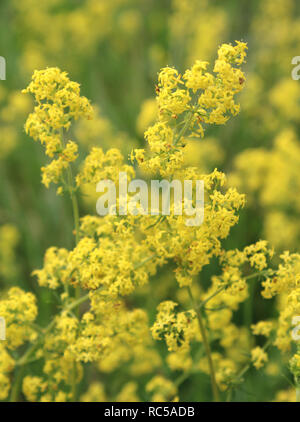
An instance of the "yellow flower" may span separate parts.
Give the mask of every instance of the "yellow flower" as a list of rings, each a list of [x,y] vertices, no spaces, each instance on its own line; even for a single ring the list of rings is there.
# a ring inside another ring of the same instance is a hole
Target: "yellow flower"
[[[251,359],[256,369],[259,369],[264,366],[264,365],[268,360],[268,356],[266,352],[260,347],[255,347],[255,348],[251,350]]]

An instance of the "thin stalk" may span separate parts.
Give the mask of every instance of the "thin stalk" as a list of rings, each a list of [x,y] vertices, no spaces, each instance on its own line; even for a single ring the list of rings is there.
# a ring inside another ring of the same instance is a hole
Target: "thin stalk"
[[[185,380],[189,378],[189,376],[199,371],[199,369],[197,364],[199,359],[203,354],[203,349],[198,349],[198,350],[195,357],[193,365],[191,368],[184,372],[174,381],[174,385],[178,388]]]
[[[15,364],[17,366],[23,366],[27,364],[28,363],[28,359],[38,345],[40,340],[46,336],[51,330],[55,325],[55,320],[53,320],[47,327],[43,329],[39,328],[40,337],[39,337],[37,342],[29,347],[25,353]],[[66,311],[71,311],[75,308],[89,299],[89,294],[86,294],[65,307],[61,312],[62,313]]]
[[[213,293],[213,294],[203,301],[198,305],[197,304],[198,309],[204,308],[205,305],[213,298],[226,289],[227,285],[223,285]],[[257,272],[245,277],[242,277],[246,280],[248,280],[260,276],[269,274],[269,271],[266,270],[266,271]]]
[[[12,402],[17,402],[18,400],[21,387],[21,383],[24,373],[24,366],[17,370],[16,376],[14,377],[14,381],[12,385],[10,397],[9,401]]]
[[[250,362],[245,365],[240,371],[235,378],[237,382],[241,381],[243,376],[248,372],[252,365],[250,360]],[[228,390],[227,399],[226,401],[231,401],[233,391],[235,387],[233,386]],[[263,349],[265,351],[270,347],[272,343],[271,338],[264,344]]]
[[[179,141],[185,134],[189,128],[193,117],[193,113],[191,110],[188,115],[184,125],[180,131],[179,132],[174,141],[174,145],[176,145]]]
[[[296,402],[300,402],[300,384],[298,383],[296,387]]]
[[[67,169],[67,188],[69,192],[72,204],[73,213],[74,225],[75,237],[75,241],[76,245],[78,244],[79,240],[79,209],[78,202],[73,181],[73,177],[71,164],[70,163]],[[78,285],[75,290],[75,299],[79,299],[80,297],[80,288]],[[64,132],[62,128],[61,133],[62,144],[65,145]],[[79,310],[78,308],[77,315],[79,318]]]
[[[33,344],[27,351],[21,359],[17,362],[16,366],[20,366],[20,367],[16,369],[15,378],[14,376],[14,381],[12,385],[10,396],[10,402],[17,402],[18,400],[22,381],[25,369],[25,364],[34,350],[37,344]]]
[[[70,311],[77,307],[81,304],[88,300],[89,298],[89,293],[77,299],[65,308],[64,310],[69,311]],[[98,291],[102,289],[100,288],[99,288]]]
[[[229,389],[226,396],[226,402],[231,402],[232,398],[233,389],[231,388],[229,388]]]
[[[211,383],[213,396],[215,402],[219,402],[220,401],[218,388],[216,380],[214,364],[212,358],[211,350],[209,342],[207,338],[206,330],[204,324],[201,313],[197,305],[196,304],[190,287],[188,287],[188,292],[193,308],[196,313],[202,339],[206,355],[207,355],[210,373]]]
[[[267,275],[271,275],[271,274],[269,270],[262,270],[264,271],[260,271],[249,275],[245,277],[242,277],[246,280],[247,280],[258,277],[259,276]]]
[[[79,210],[77,198],[74,189],[72,171],[70,164],[68,167],[68,182],[70,195],[72,204],[73,211],[74,225],[76,246],[79,241]],[[76,362],[73,363],[72,378],[72,383],[71,381],[72,389],[72,398],[73,402],[76,402],[77,396],[77,383],[76,385],[77,377],[77,373]],[[76,305],[74,306],[77,319],[80,315],[80,310],[78,305],[78,301],[80,298],[80,292],[81,294],[80,286],[76,286],[75,291],[75,301]]]
[[[223,285],[225,286],[222,286],[217,290],[210,296],[206,299],[203,301],[198,305],[197,306],[198,309],[204,308],[205,305],[213,298],[223,291],[227,286]]]
[[[73,181],[72,170],[70,166],[68,168],[68,179],[69,191],[72,203],[73,212],[74,224],[75,236],[76,244],[78,244],[79,240],[79,209],[78,204],[77,197],[74,190]]]

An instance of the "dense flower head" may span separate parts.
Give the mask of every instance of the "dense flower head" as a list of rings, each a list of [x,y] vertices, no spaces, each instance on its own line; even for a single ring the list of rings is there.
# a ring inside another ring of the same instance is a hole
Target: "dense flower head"
[[[126,172],[129,180],[134,177],[135,173],[133,167],[128,165],[124,164],[124,158],[120,150],[116,148],[111,148],[104,152],[102,148],[96,147],[93,146],[89,154],[86,158],[76,179],[77,185],[81,185],[85,183],[91,183],[95,186],[99,181],[108,179],[113,181],[114,183],[118,184],[119,174],[121,172]]]
[[[27,293],[17,287],[12,287],[7,293],[7,295],[4,299],[0,301],[0,315],[5,319],[6,325],[7,339],[9,349],[14,349],[20,346],[27,341],[33,341],[36,335],[30,324],[36,319],[38,312],[36,302],[36,297],[31,293]]]
[[[166,301],[161,303],[158,307],[157,319],[151,330],[154,338],[158,340],[164,338],[166,342],[169,351],[177,351],[181,349],[185,349],[190,347],[190,343],[192,339],[197,336],[197,329],[194,312],[182,312],[176,313],[175,311],[176,303],[170,301]]]
[[[58,68],[47,68],[47,69],[34,72],[32,80],[28,86],[22,93],[31,93],[34,97],[36,105],[33,113],[30,114],[25,125],[25,130],[35,141],[39,140],[45,147],[45,154],[54,159],[48,165],[42,168],[42,181],[45,186],[49,188],[50,183],[62,183],[63,173],[78,156],[78,147],[76,143],[70,140],[67,143],[64,138],[64,132],[69,130],[72,121],[81,118],[91,119],[93,114],[93,110],[87,98],[80,95],[80,85],[70,80],[67,73],[62,71]]]
[[[224,44],[219,48],[218,58],[215,62],[213,72],[207,72],[208,62],[197,60],[193,66],[182,75],[174,68],[170,67],[163,68],[158,75],[158,84],[156,88],[158,109],[157,122],[147,130],[144,135],[148,143],[150,151],[149,155],[143,150],[134,150],[131,156],[131,160],[136,160],[142,170],[151,174],[159,172],[163,178],[172,175],[183,166],[183,152],[188,136],[203,137],[205,125],[215,124],[219,125],[226,123],[230,115],[236,115],[239,111],[239,105],[235,103],[234,96],[244,88],[245,77],[239,66],[244,62],[246,55],[245,51],[248,46],[244,43],[237,42],[235,46]]]
[[[251,357],[253,364],[254,365],[256,369],[260,369],[268,360],[268,356],[264,350],[260,347],[258,346],[251,350]]]
[[[35,101],[39,104],[36,110],[38,118],[41,112],[41,118],[48,116],[47,123],[57,129],[63,127],[69,129],[71,118],[87,117],[91,117],[92,113],[91,107],[87,98],[80,96],[80,85],[70,80],[67,73],[62,71],[58,68],[47,68],[47,69],[34,72],[32,80],[28,86],[23,92],[33,94]],[[28,128],[31,126],[28,123]]]
[[[15,365],[15,361],[8,352],[4,346],[0,342],[0,400],[4,400],[7,396],[9,392],[11,385],[10,374],[14,369]]]
[[[158,375],[156,376],[150,380],[146,387],[147,392],[152,393],[152,402],[171,401],[177,401],[176,399],[176,395],[177,391],[176,386],[169,380],[162,376]]]

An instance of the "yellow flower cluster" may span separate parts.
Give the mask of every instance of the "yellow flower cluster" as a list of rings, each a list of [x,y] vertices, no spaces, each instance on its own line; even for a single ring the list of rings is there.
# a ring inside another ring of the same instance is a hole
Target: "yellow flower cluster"
[[[151,401],[155,402],[176,401],[176,395],[177,391],[176,387],[171,381],[167,379],[162,376],[158,375],[151,379],[147,385],[145,390],[149,393],[152,393]]]
[[[298,345],[298,350],[291,359],[289,363],[290,365],[290,369],[294,377],[297,388],[298,389],[299,389],[300,383],[300,352],[299,347]]]
[[[279,299],[279,312],[278,325],[276,333],[276,338],[274,343],[281,351],[287,351],[291,349],[292,339],[291,332],[292,328],[291,323],[293,317],[300,314],[300,290],[299,286],[300,274],[300,254],[291,254],[287,251],[280,256],[282,261],[279,265],[277,270],[272,277],[268,277],[262,284],[264,288],[262,294],[264,298],[269,299],[277,295]]]
[[[48,68],[45,70],[35,71],[29,86],[22,93],[31,93],[34,97],[36,104],[34,112],[30,114],[26,122],[25,130],[35,141],[39,140],[46,148],[45,152],[50,158],[57,157],[47,166],[42,168],[43,178],[42,180],[47,188],[51,182],[58,183],[62,177],[64,170],[69,167],[70,162],[76,161],[78,148],[76,144],[72,140],[65,143],[64,139],[63,130],[68,131],[73,119],[77,120],[80,117],[92,119],[92,109],[87,98],[80,96],[80,88],[79,83],[71,82],[66,72],[62,72],[57,68]]]
[[[15,365],[15,361],[14,360],[6,350],[4,346],[1,342],[0,345],[0,400],[4,400],[8,396],[10,388],[10,374],[13,370]]]
[[[69,401],[71,397],[68,391],[74,379],[74,368],[76,368],[76,383],[81,381],[83,370],[82,363],[95,362],[101,372],[111,372],[126,363],[128,367],[128,373],[133,376],[150,373],[157,367],[161,366],[161,360],[153,345],[150,335],[147,317],[144,311],[137,309],[129,312],[121,300],[113,301],[97,294],[91,294],[91,310],[83,314],[80,322],[67,310],[56,317],[47,335],[35,350],[35,360],[44,357],[43,376],[39,377],[25,376],[23,383],[23,391],[28,401]],[[134,391],[127,385],[127,390],[123,391],[124,397],[132,396]]]
[[[108,149],[106,153],[100,147],[93,147],[84,162],[81,170],[76,179],[77,185],[81,185],[85,183],[91,183],[95,186],[99,181],[108,179],[113,181],[118,186],[120,172],[126,172],[129,180],[135,175],[134,169],[130,166],[124,164],[124,159],[122,154],[119,149],[115,148]]]
[[[7,347],[10,349],[15,349],[22,345],[27,341],[32,341],[36,338],[36,334],[31,324],[36,318],[38,313],[37,309],[35,296],[31,293],[27,293],[17,287],[12,287],[7,293],[6,297],[0,301],[0,315],[5,319],[6,325]]]
[[[195,323],[195,314],[193,311],[189,312],[182,312],[176,313],[175,311],[176,303],[169,301],[164,301],[158,307],[158,311],[155,322],[151,329],[153,338],[157,340],[164,338],[166,342],[169,351],[176,351],[187,349],[189,349],[190,343],[197,335],[197,325]]]
[[[52,289],[56,289],[62,284],[66,284],[69,273],[67,272],[66,265],[68,253],[67,249],[52,247],[46,251],[44,258],[44,266],[42,270],[36,270],[31,274],[37,276],[39,285],[44,287],[48,287]]]
[[[158,109],[158,121],[144,133],[149,146],[152,156],[146,159],[144,150],[134,150],[131,156],[132,160],[136,159],[141,169],[147,172],[154,173],[158,172],[164,177],[171,177],[183,164],[183,152],[185,144],[183,140],[189,135],[198,136],[204,136],[204,124],[223,124],[229,119],[229,115],[236,115],[239,111],[239,105],[235,104],[234,99],[235,95],[243,89],[245,77],[239,66],[244,62],[245,57],[246,43],[236,42],[235,46],[224,44],[219,48],[218,55],[212,74],[206,71],[209,62],[198,61],[182,75],[174,68],[166,67],[161,70],[158,76],[158,84],[156,88]]]
[[[260,321],[256,324],[251,325],[251,328],[254,335],[262,335],[268,337],[269,337],[271,332],[274,327],[274,324],[270,321]]]
[[[251,357],[253,364],[257,370],[264,366],[264,364],[268,361],[268,357],[265,351],[260,347],[255,347],[255,348],[251,350]]]

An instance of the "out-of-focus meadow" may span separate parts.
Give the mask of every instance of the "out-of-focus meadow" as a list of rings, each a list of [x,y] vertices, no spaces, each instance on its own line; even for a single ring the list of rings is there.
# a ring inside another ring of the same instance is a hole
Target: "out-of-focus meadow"
[[[38,286],[32,271],[42,267],[45,250],[51,246],[72,248],[73,221],[71,205],[67,199],[56,195],[55,188],[46,189],[41,183],[41,168],[47,160],[40,147],[25,134],[24,123],[33,106],[30,97],[20,92],[28,85],[34,70],[55,66],[69,73],[71,79],[80,83],[83,95],[90,99],[96,110],[95,119],[76,123],[73,132],[84,156],[91,144],[104,148],[119,147],[126,157],[133,148],[144,147],[143,133],[156,117],[155,86],[159,69],[167,65],[174,66],[182,72],[198,59],[214,61],[218,45],[241,40],[248,43],[248,56],[244,70],[246,77],[245,88],[239,96],[242,111],[225,125],[208,127],[202,140],[190,140],[185,154],[187,162],[209,172],[216,168],[227,174],[229,184],[247,195],[246,207],[240,211],[240,220],[223,244],[228,248],[241,248],[260,239],[267,239],[278,253],[287,249],[293,252],[299,251],[300,231],[300,82],[291,79],[292,58],[300,54],[300,3],[295,0],[225,0],[47,0],[1,0],[0,5],[0,55],[7,59],[6,80],[0,82],[0,287],[2,293],[14,285],[35,293],[39,302],[38,323],[47,325],[56,306],[56,298],[49,290]],[[273,362],[259,372],[252,370],[246,384],[236,394],[235,399],[251,401],[292,399],[288,392],[290,379],[285,362],[274,353]],[[141,306],[147,310],[150,320],[154,320],[156,306],[164,299],[173,298],[173,282],[166,267],[146,286],[128,299],[128,306]],[[259,320],[276,317],[276,308],[273,301],[263,302],[257,285],[253,284],[250,299],[245,302],[236,317],[236,323],[249,325]],[[194,375],[182,388],[180,400],[208,400],[206,375]],[[80,197],[80,215],[95,214],[95,197],[84,191]],[[118,390],[123,375],[121,370],[117,378],[111,378],[110,391]],[[208,280],[215,268],[204,269],[202,278]],[[85,380],[86,387],[95,376],[92,369]],[[110,380],[109,373],[101,377]]]

